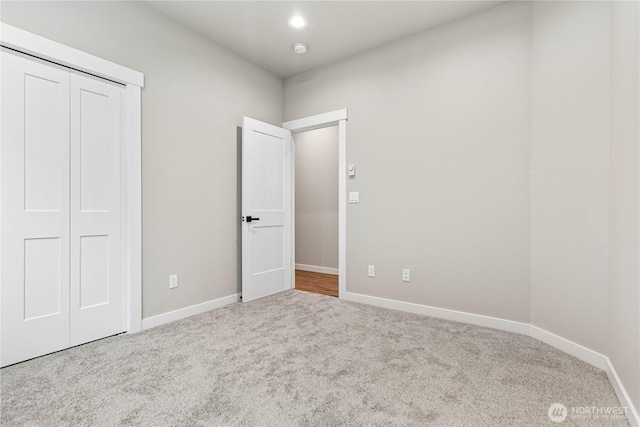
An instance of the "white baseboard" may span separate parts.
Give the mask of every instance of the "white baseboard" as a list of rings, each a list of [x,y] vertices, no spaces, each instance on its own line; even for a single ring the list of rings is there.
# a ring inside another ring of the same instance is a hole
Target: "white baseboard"
[[[337,275],[339,274],[339,270],[337,268],[333,268],[317,266],[301,264],[296,263],[295,265],[295,269],[300,270],[326,274]]]
[[[620,402],[621,406],[628,408],[626,415],[630,425],[636,427],[640,426],[640,417],[637,410],[634,405],[608,357],[583,346],[535,326],[530,325],[530,336],[543,342],[557,349],[575,357],[605,371]]]
[[[640,416],[625,388],[621,382],[609,358],[605,356],[607,367],[604,369],[609,379],[620,402],[623,407],[628,407],[627,414],[627,419],[632,427],[640,427]]]
[[[586,362],[602,370],[606,370],[607,364],[607,357],[581,345],[530,324],[530,336],[568,354]]]
[[[640,427],[640,417],[637,410],[625,389],[608,357],[596,352],[581,345],[527,323],[518,322],[486,316],[401,301],[382,298],[350,292],[344,292],[339,295],[341,299],[375,306],[455,321],[517,333],[530,336],[605,371],[611,383],[622,407],[628,407],[627,418],[631,426]]]
[[[402,311],[471,324],[479,326],[488,327],[526,335],[529,335],[529,324],[486,316],[429,306],[388,299],[376,297],[350,292],[345,292],[339,295],[341,299]]]
[[[191,306],[148,318],[142,320],[142,329],[145,330],[168,323],[218,308],[240,301],[240,295],[239,293]]]

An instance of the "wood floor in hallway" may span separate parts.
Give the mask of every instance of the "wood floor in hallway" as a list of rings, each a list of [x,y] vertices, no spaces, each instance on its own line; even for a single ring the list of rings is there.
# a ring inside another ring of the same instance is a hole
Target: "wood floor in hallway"
[[[296,270],[295,280],[295,288],[299,290],[320,294],[336,297],[338,297],[338,275],[334,275],[312,272],[300,270]]]

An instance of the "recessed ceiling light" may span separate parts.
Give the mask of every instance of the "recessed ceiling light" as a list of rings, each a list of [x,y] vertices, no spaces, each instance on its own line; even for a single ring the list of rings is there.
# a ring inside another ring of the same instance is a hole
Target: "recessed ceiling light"
[[[293,46],[294,52],[298,54],[303,54],[307,53],[308,47],[308,45],[304,43],[300,42],[293,44]]]
[[[307,22],[305,18],[297,15],[298,16],[293,16],[289,19],[288,23],[290,27],[297,28],[303,28],[307,26]]]

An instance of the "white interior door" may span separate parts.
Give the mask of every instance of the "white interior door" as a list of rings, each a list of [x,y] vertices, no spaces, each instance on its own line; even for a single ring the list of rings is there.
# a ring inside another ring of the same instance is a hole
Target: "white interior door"
[[[292,183],[291,132],[281,128],[249,118],[243,118],[242,146],[242,301],[246,302],[292,288],[293,281],[292,230],[292,212],[291,199]]]
[[[1,335],[0,364],[4,366],[68,347],[69,339],[69,72],[3,51],[1,55],[1,146],[0,157],[1,197],[0,224],[2,265],[0,275]]]
[[[122,90],[119,85],[83,75],[71,74],[71,239],[70,334],[70,345],[76,345],[125,331],[125,307],[124,282],[122,274],[122,259],[120,187],[120,96]]]

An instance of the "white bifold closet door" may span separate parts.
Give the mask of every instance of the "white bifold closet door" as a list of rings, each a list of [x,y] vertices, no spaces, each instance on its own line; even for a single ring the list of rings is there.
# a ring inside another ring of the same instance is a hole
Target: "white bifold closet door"
[[[69,346],[69,254],[70,228],[69,179],[70,175],[69,146],[70,137],[69,130],[70,110],[69,105],[70,73],[3,52],[1,59],[1,175],[1,290],[1,357],[3,366]]]
[[[125,331],[125,304],[123,291],[120,186],[120,94],[122,90],[118,85],[5,51],[1,55],[2,75],[1,79],[0,224],[0,279],[0,364],[3,366]]]
[[[114,84],[81,75],[71,74],[71,174],[70,203],[71,207],[70,254],[70,343],[76,345],[117,333],[125,330],[122,261],[120,190],[120,94],[122,89]]]

